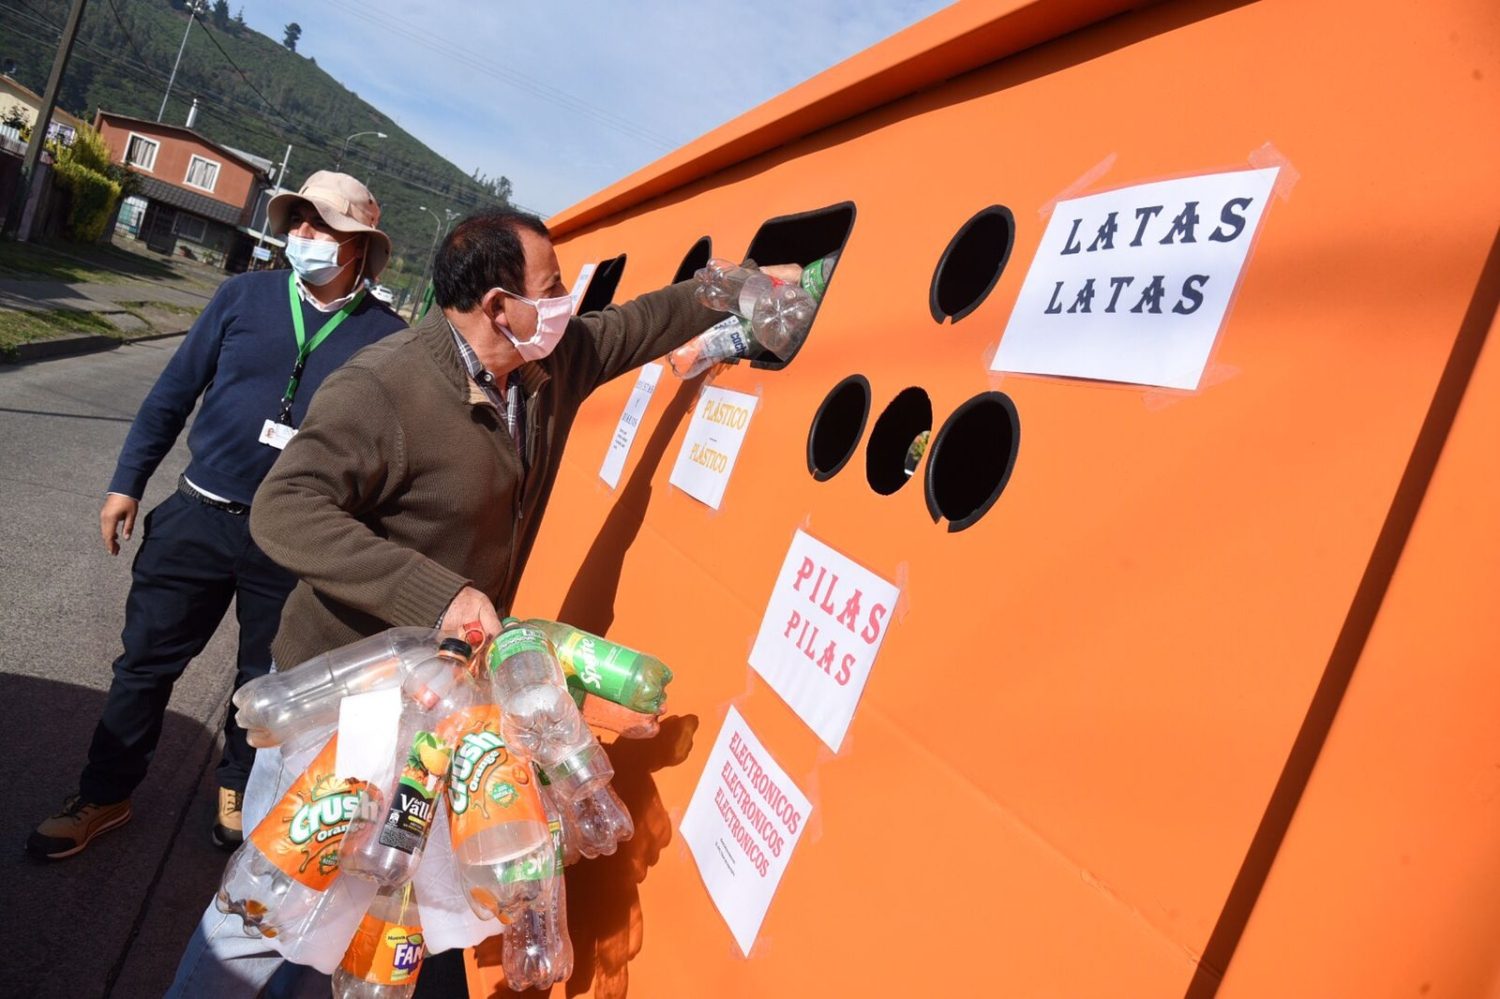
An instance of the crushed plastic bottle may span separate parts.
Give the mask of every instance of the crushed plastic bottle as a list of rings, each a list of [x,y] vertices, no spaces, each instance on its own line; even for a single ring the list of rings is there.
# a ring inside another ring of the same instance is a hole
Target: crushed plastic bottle
[[[413,668],[403,683],[403,708],[398,727],[396,766],[392,768],[391,787],[380,788],[367,784],[361,792],[359,805],[344,838],[340,863],[347,874],[368,878],[385,888],[393,888],[409,881],[416,871],[449,773],[455,746],[443,737],[454,733],[443,723],[480,699],[480,691],[467,672],[467,663],[473,649],[464,641],[445,638],[435,656]]]
[[[340,964],[332,973],[332,993],[335,999],[409,999],[414,993],[425,952],[425,944],[413,885],[406,884],[378,892],[359,924]]]
[[[235,693],[236,723],[246,731],[249,744],[258,748],[281,745],[295,738],[299,733],[337,723],[340,701],[347,695],[381,689],[399,684],[410,668],[430,657],[438,644],[438,633],[434,628],[395,628],[322,654],[294,668],[260,677],[245,684]]]
[[[668,359],[674,374],[681,379],[686,380],[696,377],[715,364],[735,358],[744,358],[754,353],[759,346],[750,331],[749,325],[738,316],[731,315],[712,326],[669,354]]]
[[[743,266],[721,258],[712,258],[706,266],[695,272],[694,276],[697,283],[695,291],[699,302],[709,308],[718,311],[734,311],[740,300],[742,287],[748,278],[757,271],[753,261],[747,261]]]

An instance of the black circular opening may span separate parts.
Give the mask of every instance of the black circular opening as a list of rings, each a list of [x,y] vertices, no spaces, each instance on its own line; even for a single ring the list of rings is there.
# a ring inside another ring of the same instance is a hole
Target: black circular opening
[[[871,488],[880,495],[891,495],[907,483],[918,461],[908,461],[908,455],[916,448],[918,460],[932,426],[932,407],[927,393],[919,387],[910,387],[898,394],[877,419],[871,431],[866,451],[866,475]]]
[[[682,260],[672,280],[674,284],[691,278],[696,271],[706,266],[711,257],[712,249],[712,242],[710,236],[705,235],[697,240],[689,250]]]
[[[956,323],[978,308],[996,284],[1009,258],[1014,242],[1014,217],[1009,209],[1000,205],[993,205],[982,210],[967,221],[952,238],[939,261],[933,276],[930,292],[930,308],[933,319],[940,324],[947,317]]]
[[[933,439],[926,476],[926,498],[929,511],[934,520],[948,519],[950,532],[960,531],[978,522],[1002,494],[1013,471],[1019,449],[1020,425],[1016,408],[1008,396],[1000,392],[987,392],[969,399],[951,415]]]
[[[833,388],[818,409],[810,428],[807,446],[808,469],[816,481],[826,481],[842,470],[854,453],[868,418],[871,399],[870,384],[864,376],[856,374],[845,378]]]

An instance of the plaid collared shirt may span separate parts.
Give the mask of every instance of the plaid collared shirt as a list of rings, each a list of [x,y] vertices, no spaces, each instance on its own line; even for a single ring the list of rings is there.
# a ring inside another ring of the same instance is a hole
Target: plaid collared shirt
[[[470,345],[450,322],[450,329],[461,360],[468,374],[498,413],[504,414],[507,427],[524,465],[525,459],[524,449],[521,444],[524,416],[524,409],[520,403],[521,387],[519,374],[513,371],[507,379],[506,396],[502,398],[493,375],[485,368]]]

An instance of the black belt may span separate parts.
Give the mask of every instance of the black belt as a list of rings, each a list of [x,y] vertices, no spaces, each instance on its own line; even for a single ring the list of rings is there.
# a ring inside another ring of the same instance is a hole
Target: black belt
[[[188,497],[204,505],[227,512],[234,515],[245,515],[249,513],[250,505],[241,503],[217,499],[206,495],[194,487],[183,476],[179,481],[179,492]]]

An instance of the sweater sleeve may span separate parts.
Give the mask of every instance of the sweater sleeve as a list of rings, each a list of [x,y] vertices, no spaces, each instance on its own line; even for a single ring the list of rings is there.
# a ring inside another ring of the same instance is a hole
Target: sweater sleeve
[[[471,581],[417,552],[379,536],[363,519],[391,498],[401,488],[406,466],[405,439],[396,411],[379,380],[363,369],[344,367],[322,382],[301,427],[260,487],[250,508],[252,537],[269,556],[325,597],[398,626],[431,627],[459,591]]]
[[[214,378],[236,288],[232,281],[220,289],[197,319],[144,400],[130,429],[108,488],[109,492],[122,494],[138,500],[142,497],[148,480],[173,445],[202,393]]]
[[[620,306],[612,306],[574,320],[574,330],[581,326],[587,340],[584,363],[591,389],[675,349],[724,318],[724,314],[707,308],[697,302],[693,292],[693,281],[689,279],[637,298]]]

